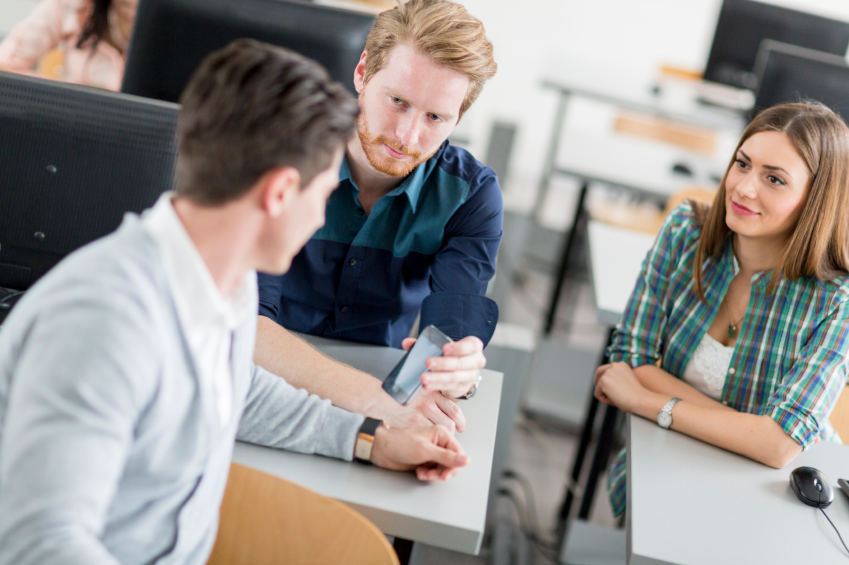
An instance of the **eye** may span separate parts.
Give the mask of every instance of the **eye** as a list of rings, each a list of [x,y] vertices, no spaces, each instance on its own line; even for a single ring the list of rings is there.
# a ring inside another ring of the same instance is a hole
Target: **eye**
[[[768,175],[767,178],[771,185],[772,184],[783,186],[787,183],[782,179],[774,175]]]
[[[443,121],[443,119],[438,115],[433,113],[428,113],[428,117],[430,121],[438,123]]]
[[[392,104],[397,105],[395,106],[400,106],[404,105],[404,101],[403,100],[399,98],[394,96],[390,96],[390,97]]]
[[[736,165],[741,168],[744,169],[748,168],[749,164],[739,158],[738,157],[735,161]]]

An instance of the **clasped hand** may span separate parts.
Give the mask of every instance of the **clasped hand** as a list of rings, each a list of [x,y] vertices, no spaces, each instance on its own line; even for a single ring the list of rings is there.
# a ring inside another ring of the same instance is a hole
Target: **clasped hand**
[[[452,477],[460,467],[465,466],[469,460],[457,439],[447,428],[436,424],[423,427],[395,428],[380,425],[376,432],[370,461],[375,465],[392,470],[415,470],[418,479],[424,481],[446,480]]]
[[[617,362],[603,365],[597,368],[594,379],[594,396],[603,403],[613,405],[626,412],[635,412],[640,400],[650,391],[641,384],[632,368],[625,363]]]

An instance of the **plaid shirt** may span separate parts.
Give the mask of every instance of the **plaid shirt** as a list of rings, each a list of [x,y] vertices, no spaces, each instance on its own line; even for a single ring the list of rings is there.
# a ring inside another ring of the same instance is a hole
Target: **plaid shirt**
[[[794,441],[805,447],[819,440],[840,441],[827,419],[849,375],[849,275],[826,281],[807,276],[794,281],[779,278],[771,294],[768,289],[773,272],[762,272],[753,277],[749,303],[731,359],[720,401],[738,411],[771,416]],[[740,270],[729,239],[717,257],[708,258],[703,265],[703,285],[706,303],[695,293],[692,267],[701,232],[689,202],[685,202],[669,215],[645,260],[622,319],[607,350],[611,362],[622,361],[633,367],[660,363],[662,369],[680,378],[717,312],[731,281]],[[622,499],[613,509],[624,508],[624,454],[619,455],[610,475],[611,500]]]

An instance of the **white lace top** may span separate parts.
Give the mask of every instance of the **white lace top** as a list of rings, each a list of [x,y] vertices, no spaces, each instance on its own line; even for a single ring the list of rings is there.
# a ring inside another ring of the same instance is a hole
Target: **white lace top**
[[[701,392],[717,400],[720,399],[734,349],[733,347],[724,346],[706,332],[691,359],[684,372],[684,380]]]

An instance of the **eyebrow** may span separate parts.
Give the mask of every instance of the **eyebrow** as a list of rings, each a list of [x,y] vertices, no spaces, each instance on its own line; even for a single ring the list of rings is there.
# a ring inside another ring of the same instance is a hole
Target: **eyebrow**
[[[792,175],[785,169],[779,166],[769,165],[763,165],[763,168],[770,170],[779,171],[783,172],[783,173],[792,178]],[[752,161],[750,157],[741,149],[738,149],[738,152],[743,155],[746,160],[750,162]]]

